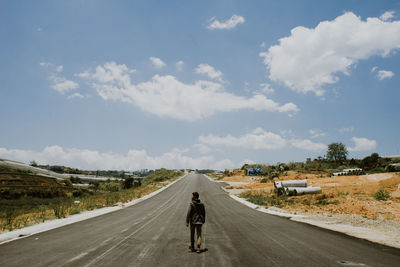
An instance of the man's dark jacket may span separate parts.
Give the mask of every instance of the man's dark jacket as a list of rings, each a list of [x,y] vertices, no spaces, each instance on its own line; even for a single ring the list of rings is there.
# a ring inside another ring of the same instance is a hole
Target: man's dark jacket
[[[201,203],[199,199],[193,199],[192,202],[191,202],[187,213],[186,222],[187,223],[195,224],[197,222],[205,223],[205,208],[203,203]]]

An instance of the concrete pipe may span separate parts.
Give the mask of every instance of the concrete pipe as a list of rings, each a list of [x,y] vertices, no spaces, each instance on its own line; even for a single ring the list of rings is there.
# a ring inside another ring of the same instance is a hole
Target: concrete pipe
[[[322,189],[319,187],[287,187],[289,188],[285,188],[285,191],[286,195],[290,196],[294,196],[308,194],[317,194],[322,192]]]
[[[280,182],[283,188],[284,187],[307,187],[307,180],[288,180],[286,181],[282,181]]]

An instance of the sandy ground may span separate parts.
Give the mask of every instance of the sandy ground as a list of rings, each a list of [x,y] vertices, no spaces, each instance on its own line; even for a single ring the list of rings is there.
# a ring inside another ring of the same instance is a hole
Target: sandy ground
[[[308,186],[320,186],[323,194],[290,197],[278,207],[265,207],[268,213],[287,216],[295,220],[305,222],[322,227],[391,246],[400,247],[400,173],[386,173],[356,176],[348,176],[330,177],[322,173],[307,174],[290,171],[275,180],[307,179]],[[260,179],[247,176],[233,176],[224,178],[220,180],[231,185],[225,189],[233,196],[237,196],[246,191],[263,192],[269,196],[273,196],[273,183],[259,183]],[[376,201],[375,194],[380,188],[390,193],[390,198],[385,201]],[[316,204],[322,195],[327,204],[321,205]],[[234,185],[240,181],[240,185]]]

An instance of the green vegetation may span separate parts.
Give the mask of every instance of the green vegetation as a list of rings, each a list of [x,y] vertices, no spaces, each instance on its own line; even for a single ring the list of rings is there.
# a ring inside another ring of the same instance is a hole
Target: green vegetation
[[[296,171],[302,173],[316,172],[322,175],[328,175],[334,172],[338,172],[350,168],[360,168],[369,173],[380,173],[388,171],[397,171],[396,167],[390,164],[398,163],[399,159],[384,158],[380,157],[377,153],[373,153],[369,156],[362,159],[346,159],[347,151],[346,147],[342,147],[343,144],[339,143],[332,143],[332,149],[328,149],[329,158],[320,156],[312,160],[311,158],[307,158],[305,162],[300,162],[278,163],[276,165],[258,164],[244,164],[241,169],[252,168],[261,168],[261,172],[260,175],[267,179],[272,180],[285,174],[287,170]],[[223,173],[227,176],[227,172]]]
[[[160,187],[159,183],[183,175],[183,172],[171,170],[161,169],[154,172],[149,170],[150,175],[144,179],[144,185],[140,184],[142,179],[127,177],[123,180],[113,181],[109,180],[105,181],[92,180],[88,180],[75,177],[62,181],[52,178],[37,175],[17,169],[0,169],[0,231],[15,229],[57,218],[64,218],[74,214],[78,214],[83,211],[105,207],[127,202],[156,190]],[[89,188],[73,187],[71,181],[75,184],[82,184],[89,183]]]
[[[375,194],[375,196],[374,194],[376,200],[383,201],[388,200],[390,197],[390,193],[384,190],[383,186],[382,188],[379,189]]]
[[[293,204],[293,199],[289,199],[288,197],[284,195],[280,196],[271,195],[265,192],[256,192],[246,191],[239,195],[240,197],[244,198],[248,201],[253,203],[257,205],[261,205],[269,207],[270,206],[282,207],[283,206],[287,203],[288,204]]]
[[[168,170],[164,168],[160,169],[159,169],[149,175],[143,179],[143,184],[145,185],[156,182],[160,182],[181,176],[183,175],[183,172],[179,171],[172,170]]]
[[[336,143],[332,143],[328,145],[327,156],[326,154],[327,160],[335,162],[336,164],[340,164],[344,162],[347,158],[348,152],[346,146],[342,143],[338,142]]]

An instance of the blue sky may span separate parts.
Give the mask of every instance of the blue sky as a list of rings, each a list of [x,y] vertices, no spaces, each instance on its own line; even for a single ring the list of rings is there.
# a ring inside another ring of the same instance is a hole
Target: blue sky
[[[87,169],[198,168],[238,168],[245,162],[269,163],[299,161],[324,155],[328,143],[343,142],[348,147],[351,157],[363,157],[375,152],[384,155],[400,154],[399,133],[399,98],[400,1],[66,1],[0,1],[0,113],[0,157],[28,162],[34,160],[44,164],[60,164]]]

